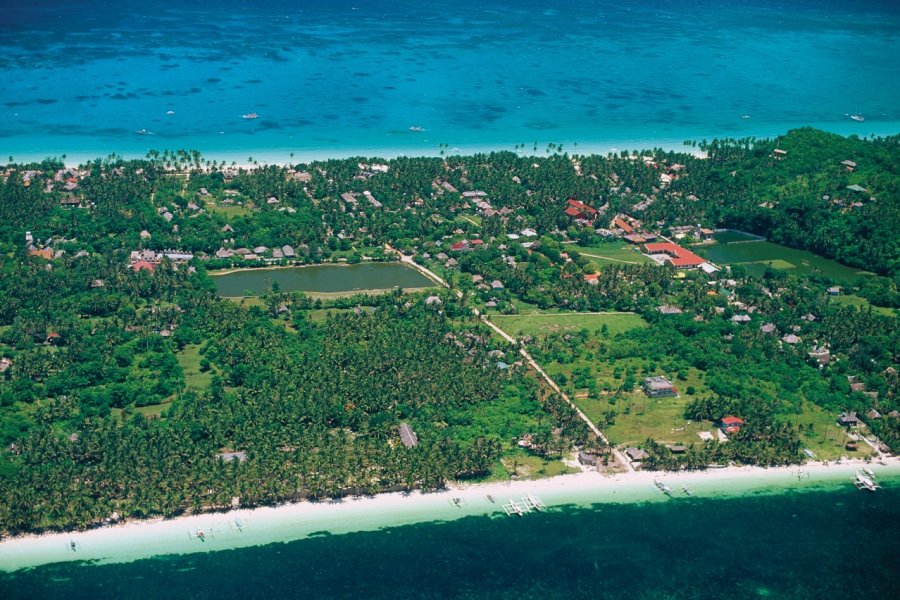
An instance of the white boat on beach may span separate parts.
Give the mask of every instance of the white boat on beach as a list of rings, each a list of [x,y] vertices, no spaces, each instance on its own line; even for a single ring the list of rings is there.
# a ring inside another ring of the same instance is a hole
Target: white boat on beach
[[[875,492],[880,486],[876,483],[871,478],[864,474],[860,471],[857,471],[856,475],[853,482],[857,489],[870,491]]]
[[[257,119],[259,115],[255,112],[250,112],[252,113],[247,113],[242,115],[242,118],[248,120]]]
[[[672,490],[670,487],[657,478],[658,479],[654,479],[654,485],[662,492],[667,495],[671,494]]]

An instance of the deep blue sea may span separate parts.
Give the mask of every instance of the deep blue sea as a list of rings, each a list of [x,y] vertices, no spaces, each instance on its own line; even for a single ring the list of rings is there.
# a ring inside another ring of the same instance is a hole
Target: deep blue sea
[[[430,154],[524,147],[542,154],[550,142],[572,152],[641,146],[680,147],[684,139],[777,134],[807,124],[845,134],[900,133],[900,2],[864,0],[572,0],[565,2],[526,0],[299,0],[162,2],[158,0],[33,0],[3,3],[0,20],[0,156],[21,159],[67,154],[70,159],[118,154],[138,157],[150,149],[197,149],[212,158],[245,161],[249,158],[284,161],[312,156]]]
[[[66,562],[0,576],[0,597],[6,599],[102,599],[189,598],[193,599],[346,598],[401,599],[409,598],[562,599],[766,599],[815,600],[840,598],[893,599],[898,597],[900,514],[900,489],[894,484],[874,494],[858,492],[847,483],[842,490],[753,495],[729,499],[678,499],[640,504],[603,504],[590,507],[563,507],[521,518],[474,516],[451,522],[410,525],[368,532],[321,536],[294,542],[212,553],[152,558],[129,563],[86,567]]]

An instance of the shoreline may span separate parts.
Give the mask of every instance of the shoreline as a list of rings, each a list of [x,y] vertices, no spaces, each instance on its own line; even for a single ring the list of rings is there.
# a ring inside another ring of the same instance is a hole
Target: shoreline
[[[682,487],[689,487],[693,498],[704,499],[738,497],[748,492],[773,494],[850,486],[854,473],[865,465],[875,471],[880,480],[900,478],[900,460],[891,457],[884,465],[857,460],[833,464],[814,463],[782,467],[735,467],[677,472],[638,471],[608,475],[590,471],[542,479],[455,485],[434,493],[396,492],[318,502],[305,501],[274,506],[197,514],[167,519],[159,518],[125,523],[77,532],[27,534],[0,541],[0,571],[11,571],[58,562],[91,561],[98,564],[126,562],[163,555],[216,551],[293,541],[316,536],[375,530],[418,523],[450,521],[465,517],[517,518],[504,515],[502,504],[529,494],[540,497],[549,508],[604,503],[635,503],[677,501],[687,497]],[[664,496],[653,484],[658,477],[673,489],[671,497]],[[202,541],[194,535],[198,529],[206,534]],[[453,504],[453,498],[461,499],[460,506]],[[490,493],[496,502],[486,499]],[[76,551],[69,547],[74,540]]]
[[[418,158],[422,157],[441,158],[496,152],[512,152],[524,157],[552,157],[544,151],[549,142],[559,144],[570,157],[659,149],[695,155],[701,158],[705,156],[698,148],[684,144],[685,139],[697,141],[729,138],[736,139],[751,137],[761,140],[779,137],[794,129],[810,127],[845,137],[850,135],[884,137],[896,135],[900,132],[900,123],[894,121],[874,122],[867,126],[855,122],[827,121],[821,122],[766,124],[751,130],[712,133],[703,131],[674,133],[656,138],[647,135],[637,137],[612,135],[606,138],[594,140],[562,139],[537,141],[538,150],[534,151],[534,140],[512,141],[447,143],[445,148],[438,147],[438,140],[428,144],[390,144],[348,147],[334,146],[316,148],[291,146],[286,143],[267,147],[234,149],[231,145],[225,148],[214,148],[202,143],[198,149],[206,160],[224,161],[228,167],[233,161],[236,167],[251,169],[269,165],[288,166],[329,160],[354,158],[391,160],[400,157]],[[16,162],[39,162],[48,158],[59,158],[64,155],[66,168],[73,168],[93,160],[110,156],[110,151],[102,148],[75,150],[70,147],[54,151],[37,153],[33,150],[8,148],[5,152],[16,158]],[[167,150],[190,149],[197,144],[187,139],[182,143],[176,140],[153,146],[135,146],[133,141],[123,141],[115,155],[126,160],[145,158],[149,150]],[[247,156],[253,156],[258,164],[248,164]],[[73,141],[72,146],[79,146],[78,141]]]

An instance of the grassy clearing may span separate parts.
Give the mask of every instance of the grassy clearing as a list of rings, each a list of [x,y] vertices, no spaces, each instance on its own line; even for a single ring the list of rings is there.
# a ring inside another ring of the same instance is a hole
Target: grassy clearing
[[[162,403],[132,408],[132,412],[136,414],[141,414],[147,418],[160,418],[165,411],[171,406],[171,400],[168,400]],[[123,420],[124,410],[120,408],[110,408],[110,416],[115,419]]]
[[[481,227],[482,223],[482,217],[478,215],[461,214],[456,217],[455,221],[462,224],[473,225],[477,227]]]
[[[897,316],[897,312],[896,309],[872,305],[868,300],[862,297],[854,295],[843,295],[839,296],[831,297],[831,302],[845,306],[856,306],[863,310],[870,308],[876,313],[887,316]]]
[[[787,420],[793,424],[803,426],[807,431],[801,437],[806,447],[814,452],[820,460],[834,460],[842,456],[854,458],[865,458],[873,453],[871,447],[861,441],[856,451],[849,451],[844,448],[846,441],[845,430],[836,423],[835,416],[809,401],[804,401],[802,405],[802,414],[788,416]]]
[[[514,337],[528,336],[537,337],[558,332],[572,332],[584,329],[598,333],[605,324],[608,329],[609,334],[613,336],[621,332],[640,327],[646,327],[647,323],[638,315],[627,313],[592,314],[588,313],[533,313],[514,315],[490,315],[499,327]]]
[[[599,267],[614,263],[624,263],[653,264],[653,260],[640,253],[637,246],[632,245],[620,242],[610,242],[589,247],[576,245],[568,245],[565,247],[575,250],[583,255],[593,264]]]
[[[502,471],[491,474],[506,475],[502,477],[498,476],[497,479],[507,479],[511,478],[522,479],[534,479],[578,472],[577,469],[568,466],[558,459],[551,460],[538,456],[519,451],[512,455],[501,458]]]
[[[253,211],[245,205],[240,206],[235,204],[227,205],[223,205],[218,203],[213,200],[207,200],[204,205],[205,210],[210,213],[223,215],[230,219],[250,214]]]
[[[184,350],[175,354],[184,373],[186,387],[204,391],[209,385],[214,374],[213,370],[202,372],[200,369],[201,356],[199,352],[201,346],[197,344],[190,344],[185,346]]]

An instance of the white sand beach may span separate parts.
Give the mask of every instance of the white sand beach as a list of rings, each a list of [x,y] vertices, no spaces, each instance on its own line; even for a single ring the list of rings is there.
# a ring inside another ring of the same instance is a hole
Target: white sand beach
[[[861,461],[845,461],[840,464],[814,464],[778,468],[736,467],[677,473],[642,471],[607,476],[593,471],[545,479],[457,486],[435,493],[394,493],[324,502],[303,502],[278,506],[135,522],[78,532],[21,536],[0,542],[0,570],[10,571],[56,562],[86,560],[102,563],[126,562],[158,555],[206,552],[297,540],[310,536],[364,531],[422,522],[447,521],[470,516],[491,516],[495,518],[529,518],[506,516],[501,506],[511,500],[519,501],[527,494],[540,498],[549,509],[566,505],[587,506],[604,503],[677,501],[687,497],[686,488],[697,498],[735,497],[751,492],[755,494],[852,486],[851,480],[859,468],[868,467],[882,480],[900,478],[900,460],[889,459],[883,464],[868,464]],[[671,498],[664,495],[653,483],[658,478],[672,489]]]

